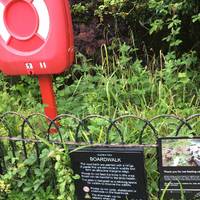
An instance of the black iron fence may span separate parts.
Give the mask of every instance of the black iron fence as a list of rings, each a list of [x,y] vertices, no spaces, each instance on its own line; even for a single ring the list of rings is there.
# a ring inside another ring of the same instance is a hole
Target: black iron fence
[[[182,118],[174,115],[160,115],[150,119],[146,119],[130,114],[122,115],[113,119],[104,116],[96,115],[90,115],[82,118],[69,114],[63,114],[52,120],[42,114],[38,113],[25,116],[15,112],[8,112],[0,115],[0,173],[4,174],[11,165],[18,167],[17,163],[19,160],[18,156],[22,161],[27,159],[30,153],[35,152],[38,165],[41,161],[41,150],[44,145],[44,140],[57,145],[70,145],[77,146],[84,145],[107,146],[124,146],[128,147],[135,146],[142,146],[148,149],[157,147],[157,139],[160,137],[175,136],[197,136],[200,129],[200,123],[199,123],[200,114],[192,115],[186,118]],[[13,158],[13,162],[7,159],[8,154]],[[52,166],[55,163],[51,162]]]

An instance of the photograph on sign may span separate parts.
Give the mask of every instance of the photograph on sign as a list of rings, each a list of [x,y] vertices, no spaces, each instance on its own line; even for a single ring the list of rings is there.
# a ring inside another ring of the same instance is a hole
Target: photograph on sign
[[[72,167],[75,173],[81,177],[75,183],[77,199],[80,200],[92,199],[99,200],[141,200],[147,200],[146,182],[146,178],[144,164],[144,152],[143,148],[127,148],[109,147],[105,148],[97,147],[91,147],[76,151],[71,152],[71,157]]]
[[[181,199],[181,196],[184,196],[184,198],[189,200],[196,199],[200,198],[200,138],[195,138],[178,137],[174,138],[160,138],[158,141],[158,156],[159,162],[158,160],[160,176],[160,181],[159,185],[160,189],[160,196],[166,190],[165,199]]]

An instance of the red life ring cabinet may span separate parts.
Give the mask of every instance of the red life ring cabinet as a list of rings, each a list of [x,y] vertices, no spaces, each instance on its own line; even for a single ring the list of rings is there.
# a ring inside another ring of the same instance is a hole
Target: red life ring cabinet
[[[20,75],[38,75],[43,103],[47,105],[45,109],[46,115],[52,119],[57,116],[57,110],[52,85],[51,75],[61,73],[67,69],[72,65],[74,57],[74,42],[71,16],[69,3],[68,0],[0,0],[0,69],[4,74],[13,76]]]

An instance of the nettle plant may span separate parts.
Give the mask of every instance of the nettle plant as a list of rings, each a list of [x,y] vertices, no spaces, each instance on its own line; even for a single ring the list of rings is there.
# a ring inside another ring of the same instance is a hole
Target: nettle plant
[[[182,9],[183,3],[184,2],[170,3],[165,3],[163,0],[159,1],[154,0],[150,0],[149,3],[149,8],[156,12],[156,19],[150,19],[152,20],[151,25],[150,34],[163,30],[165,27],[168,31],[168,35],[165,36],[162,40],[167,42],[169,45],[170,49],[174,47],[178,47],[182,42],[183,41],[179,38],[181,29],[181,21],[177,13]]]
[[[41,152],[39,156],[39,161],[37,158],[36,153],[32,150],[27,159],[22,160],[22,152],[18,152],[15,159],[11,153],[8,153],[5,159],[6,163],[10,163],[6,172],[4,175],[0,176],[0,199],[17,200],[34,200],[52,200],[56,199],[61,200],[74,200],[75,196],[74,193],[75,189],[74,184],[74,180],[79,178],[78,176],[74,175],[72,170],[70,167],[70,161],[69,154],[67,148],[61,148],[57,146],[52,145],[45,141],[45,145],[41,148]]]
[[[152,13],[155,13],[155,15],[152,15],[151,19],[150,30],[150,34],[164,30],[168,30],[166,32],[167,35],[161,39],[169,44],[169,51],[174,50],[181,45],[183,41],[181,40],[182,26],[182,15],[186,15],[192,19],[189,20],[193,23],[198,22],[200,21],[200,14],[198,8],[198,3],[197,1],[175,0],[163,1],[165,0],[149,0],[149,8]]]
[[[127,13],[123,12],[122,8],[127,4],[127,0],[103,0],[96,10],[95,11],[95,15],[99,17],[101,22],[103,22],[103,16],[106,15],[111,15],[115,17],[118,16],[126,16],[126,14]]]

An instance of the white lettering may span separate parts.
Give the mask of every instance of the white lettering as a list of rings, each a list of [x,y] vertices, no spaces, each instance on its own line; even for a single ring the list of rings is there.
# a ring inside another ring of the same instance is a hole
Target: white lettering
[[[90,161],[93,162],[114,162],[118,163],[121,162],[121,158],[114,158],[100,157],[90,157]]]
[[[40,62],[40,68],[42,69],[46,69],[47,67],[46,63],[44,62]]]
[[[28,69],[33,69],[33,64],[31,63],[25,63],[25,67]]]

